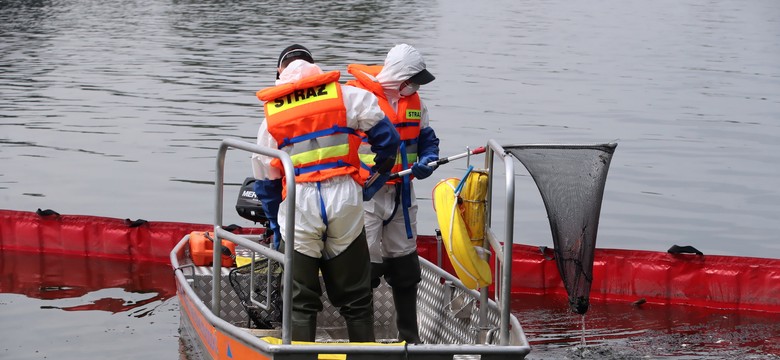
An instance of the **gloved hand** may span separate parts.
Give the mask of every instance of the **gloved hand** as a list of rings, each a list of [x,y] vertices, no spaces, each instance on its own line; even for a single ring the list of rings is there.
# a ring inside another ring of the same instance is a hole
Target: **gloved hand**
[[[282,239],[280,228],[276,220],[269,220],[269,227],[272,232],[273,232],[272,247],[274,250],[278,250]]]
[[[439,140],[436,136],[435,131],[430,127],[421,128],[418,138],[418,162],[414,164],[411,169],[414,176],[419,179],[424,179],[430,176],[435,168],[427,165],[428,163],[439,160],[438,154],[439,152]]]
[[[366,183],[366,184],[363,188],[363,201],[369,201],[385,184],[389,179],[390,175],[389,171],[384,173],[379,173],[379,174],[374,182],[370,184]]]
[[[414,163],[411,170],[416,179],[424,179],[428,177],[432,174],[436,167],[428,166],[427,164],[438,160],[438,157],[434,155],[427,155],[429,156],[424,156],[419,159],[418,162]]]

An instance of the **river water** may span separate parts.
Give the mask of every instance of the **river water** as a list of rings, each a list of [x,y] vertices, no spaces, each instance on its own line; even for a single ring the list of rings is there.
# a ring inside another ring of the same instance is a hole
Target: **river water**
[[[286,1],[188,1],[124,0],[90,1],[0,0],[0,208],[18,210],[52,209],[64,214],[83,214],[122,218],[212,223],[214,158],[220,140],[229,137],[253,141],[263,111],[253,92],[273,84],[275,62],[281,49],[294,42],[306,45],[324,70],[343,70],[350,62],[381,63],[388,48],[403,41],[420,49],[437,80],[421,89],[444,155],[456,154],[495,139],[500,143],[618,143],[603,198],[598,247],[664,251],[672,245],[691,245],[708,254],[780,258],[780,188],[780,2],[775,0],[545,1]],[[542,201],[528,175],[518,171],[517,242],[552,246]],[[434,179],[418,182],[421,233],[430,234],[436,226],[429,198]],[[247,155],[233,151],[228,155],[226,183],[237,184],[251,174]],[[432,178],[460,177],[466,166],[462,161],[440,168]],[[226,196],[226,223],[247,224],[231,210],[233,197]],[[3,304],[38,307],[35,301],[1,297]]]

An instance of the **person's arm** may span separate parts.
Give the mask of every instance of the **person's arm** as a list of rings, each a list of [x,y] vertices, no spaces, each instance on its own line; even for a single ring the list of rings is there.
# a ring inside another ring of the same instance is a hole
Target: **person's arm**
[[[396,157],[400,143],[400,136],[395,128],[388,118],[385,117],[365,132],[371,145],[371,150],[375,155],[374,161],[375,165],[372,168],[372,172],[389,173],[395,163]]]
[[[258,154],[253,154],[251,160],[254,178],[259,180],[268,179],[274,180],[283,178],[281,172],[278,168],[271,166],[272,157]],[[267,129],[267,123],[264,121],[259,125],[256,144],[260,146],[274,149],[278,149],[278,144],[274,138],[270,134]]]
[[[362,89],[349,86],[342,86],[346,110],[348,127],[361,130],[366,133],[372,151],[375,155],[372,173],[378,173],[378,177],[373,178],[372,182],[365,185],[363,191],[363,201],[370,200],[377,191],[389,180],[390,172],[394,164],[400,142],[400,136],[395,128],[378,105],[377,98],[371,93]]]
[[[282,238],[277,219],[279,206],[282,200],[282,179],[280,170],[270,165],[272,158],[270,157],[258,154],[253,154],[252,161],[253,174],[256,180],[254,183],[254,190],[256,195],[261,202],[265,214],[269,221],[269,226],[274,235],[274,247],[276,250]],[[278,147],[276,140],[268,132],[265,120],[260,126],[258,131],[257,144],[265,147],[274,148]]]
[[[282,179],[269,180],[268,178],[263,180],[256,180],[254,183],[254,191],[261,203],[266,217],[269,221],[269,227],[274,236],[273,241],[273,248],[278,249],[282,237],[278,222],[278,212],[280,204],[282,200]]]
[[[428,114],[427,107],[422,103],[421,129],[418,139],[418,160],[412,167],[412,172],[417,179],[424,179],[430,176],[436,168],[426,165],[431,162],[439,160],[439,144],[440,142],[433,129],[429,125]]]
[[[400,142],[400,136],[395,128],[378,105],[378,99],[371,93],[362,89],[350,86],[343,86],[342,91],[347,111],[347,126],[361,130],[366,133],[372,151],[375,155],[376,153],[374,171],[380,170],[379,167],[389,161],[394,163]],[[381,172],[388,172],[392,166],[386,169],[383,167]]]

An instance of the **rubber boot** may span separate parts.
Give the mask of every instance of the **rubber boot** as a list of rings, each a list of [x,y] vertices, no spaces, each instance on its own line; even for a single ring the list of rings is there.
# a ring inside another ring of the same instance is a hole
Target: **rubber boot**
[[[292,340],[299,341],[314,341],[316,332],[317,314],[324,308],[320,298],[322,293],[319,276],[320,259],[307,256],[296,251],[293,256],[294,257],[292,293],[291,334]]]
[[[392,288],[393,297],[396,313],[396,322],[399,333],[399,340],[409,343],[417,344],[421,343],[419,335],[417,317],[417,285],[421,279],[421,273],[418,255],[415,250],[413,253],[396,258],[385,258],[386,270],[385,275],[385,279]]]
[[[340,313],[345,319],[350,342],[375,342],[373,322],[373,299],[372,295],[369,253],[364,230],[345,251],[331,259],[323,261],[322,271],[327,293],[331,303],[338,308]]]

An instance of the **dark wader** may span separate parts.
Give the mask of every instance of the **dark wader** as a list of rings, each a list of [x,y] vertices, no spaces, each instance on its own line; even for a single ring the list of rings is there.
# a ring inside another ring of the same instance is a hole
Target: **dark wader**
[[[416,305],[417,299],[417,285],[421,280],[421,270],[417,250],[412,253],[395,258],[383,258],[382,264],[371,263],[371,284],[374,289],[380,284],[379,276],[384,275],[386,281],[392,288],[394,305],[396,310],[396,323],[399,333],[399,340],[417,344],[421,343],[419,336]],[[401,200],[410,205],[403,207],[403,213],[407,231],[407,235],[410,239],[412,235],[409,219],[408,208],[412,204],[406,199],[401,199],[402,187],[399,183],[396,188],[396,196],[395,207],[389,219],[385,220],[384,224],[389,223],[396,214]]]
[[[307,256],[298,252],[294,254],[292,309],[292,339],[298,341],[315,341],[317,314],[324,308],[320,299],[322,293],[319,278],[319,272],[321,269],[329,301],[338,308],[346,323],[350,342],[375,342],[373,323],[373,301],[371,285],[369,253],[364,230],[342,253],[330,259],[320,259]]]

